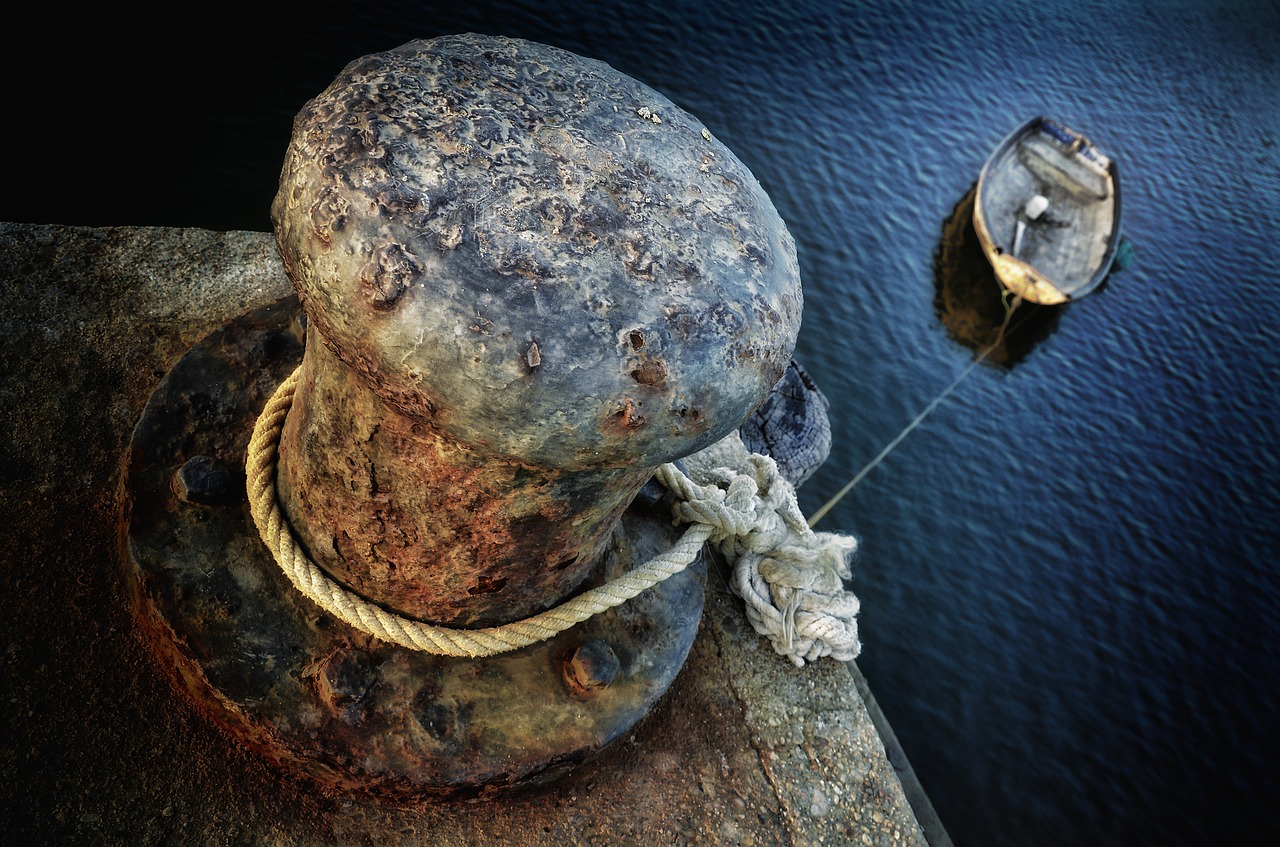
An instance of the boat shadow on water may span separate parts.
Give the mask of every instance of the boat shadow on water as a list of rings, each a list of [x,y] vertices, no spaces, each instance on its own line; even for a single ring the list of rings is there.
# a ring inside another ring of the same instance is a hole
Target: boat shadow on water
[[[984,364],[1007,371],[1022,362],[1036,346],[1054,332],[1062,314],[1069,304],[1046,306],[1024,301],[1016,305],[1006,327],[1008,294],[1000,283],[984,253],[973,223],[974,205],[977,187],[976,181],[957,204],[943,224],[941,236],[934,254],[935,310],[949,337],[981,357],[985,353]]]

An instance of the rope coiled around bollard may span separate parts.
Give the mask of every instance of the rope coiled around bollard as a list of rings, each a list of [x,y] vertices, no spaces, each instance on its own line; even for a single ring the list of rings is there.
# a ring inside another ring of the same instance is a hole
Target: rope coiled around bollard
[[[604,585],[591,589],[550,610],[505,625],[476,629],[449,628],[407,618],[376,605],[335,582],[314,563],[295,538],[283,514],[276,492],[276,457],[284,421],[293,402],[300,372],[298,368],[277,387],[255,424],[247,452],[246,475],[251,514],[265,545],[293,585],[317,605],[359,630],[399,646],[436,655],[473,658],[498,654],[541,642],[601,612],[621,604],[688,567],[708,540],[734,565],[733,590],[746,601],[749,620],[757,631],[770,638],[775,650],[799,666],[827,654],[841,660],[852,660],[860,650],[856,629],[857,599],[842,588],[849,573],[848,559],[857,544],[851,537],[813,532],[798,511],[793,490],[769,457],[748,453],[735,433],[695,457],[726,456],[738,466],[709,466],[705,473],[715,483],[701,486],[668,462],[655,475],[676,496],[675,521],[691,524],[671,548]]]

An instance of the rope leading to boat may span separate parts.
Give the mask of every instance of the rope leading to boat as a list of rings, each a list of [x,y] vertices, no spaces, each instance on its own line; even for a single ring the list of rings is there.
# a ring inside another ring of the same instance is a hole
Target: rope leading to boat
[[[843,487],[808,519],[808,523],[811,528],[823,517],[868,474],[880,463],[930,414],[963,382],[965,378],[1002,344],[1013,313],[1023,301],[1022,296],[1014,294],[1011,299],[1002,294],[1005,311],[1005,316],[995,341],[970,363],[960,375],[938,395],[873,459],[866,465]]]

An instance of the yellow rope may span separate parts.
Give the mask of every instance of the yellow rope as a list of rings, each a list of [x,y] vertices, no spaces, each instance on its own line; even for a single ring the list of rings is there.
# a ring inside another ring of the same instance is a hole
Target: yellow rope
[[[482,629],[458,629],[434,625],[390,612],[336,583],[313,562],[294,537],[280,507],[275,487],[277,451],[282,428],[295,394],[300,368],[279,385],[255,424],[246,460],[247,487],[252,517],[268,550],[295,587],[318,605],[358,630],[403,647],[443,656],[476,657],[495,655],[543,641],[601,612],[621,604],[690,566],[708,540],[714,541],[735,567],[734,591],[748,601],[748,616],[756,630],[772,639],[775,649],[799,665],[828,654],[845,660],[854,658],[860,648],[853,619],[857,612],[857,599],[841,589],[855,541],[827,533],[813,533],[798,512],[793,489],[769,457],[747,453],[735,433],[697,456],[723,456],[738,469],[717,466],[705,473],[726,484],[699,485],[670,463],[661,466],[655,474],[679,500],[675,520],[692,524],[670,549],[608,583],[577,596],[552,609],[512,623]]]
[[[257,421],[249,445],[246,467],[247,487],[253,519],[266,546],[295,587],[314,602],[357,629],[403,647],[445,656],[474,657],[498,654],[543,641],[607,609],[615,607],[686,568],[694,561],[712,529],[702,523],[691,526],[671,549],[605,585],[590,590],[554,608],[525,619],[495,627],[465,630],[434,625],[393,613],[342,587],[315,565],[293,535],[279,505],[275,487],[276,455],[281,431],[296,390],[299,373],[296,369],[276,390]]]

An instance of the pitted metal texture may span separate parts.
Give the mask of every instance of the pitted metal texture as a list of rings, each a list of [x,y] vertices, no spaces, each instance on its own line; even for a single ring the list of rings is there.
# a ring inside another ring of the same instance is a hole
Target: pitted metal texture
[[[559,49],[515,39],[468,34],[416,41],[354,61],[298,114],[273,210],[278,245],[287,271],[322,339],[388,403],[466,446],[546,467],[656,465],[703,448],[738,427],[784,373],[801,323],[802,295],[794,244],[774,206],[749,170],[698,121],[661,94],[601,63]]]

